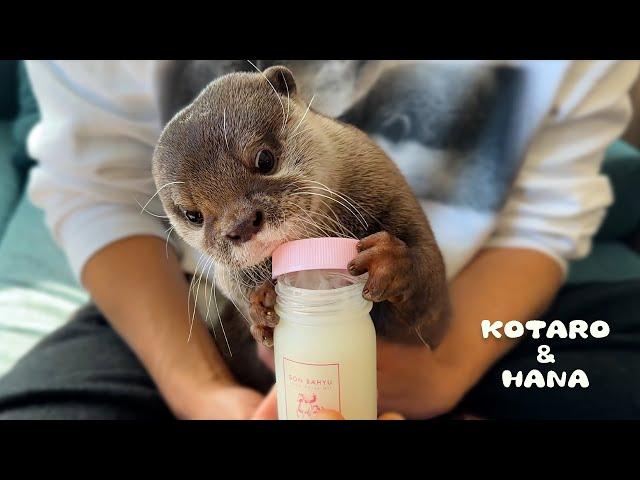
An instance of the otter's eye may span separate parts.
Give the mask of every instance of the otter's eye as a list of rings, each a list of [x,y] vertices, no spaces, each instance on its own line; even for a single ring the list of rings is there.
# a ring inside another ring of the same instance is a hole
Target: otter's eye
[[[203,222],[203,216],[201,212],[197,211],[184,211],[184,214],[188,221],[193,224],[197,225],[201,225]]]
[[[261,174],[266,174],[270,173],[273,169],[275,165],[275,159],[273,154],[269,150],[263,149],[258,152],[256,156],[255,162],[255,166]]]

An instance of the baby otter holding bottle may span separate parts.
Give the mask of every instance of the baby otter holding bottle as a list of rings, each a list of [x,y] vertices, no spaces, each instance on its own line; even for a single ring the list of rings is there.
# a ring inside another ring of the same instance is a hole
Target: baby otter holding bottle
[[[274,66],[261,73],[232,73],[214,80],[185,108],[178,112],[165,127],[153,155],[153,174],[163,206],[176,232],[191,246],[213,258],[215,284],[233,304],[223,315],[234,350],[230,366],[242,382],[264,389],[261,372],[254,342],[247,342],[249,330],[257,341],[268,347],[273,346],[273,332],[279,321],[271,258],[274,251],[288,242],[319,237],[353,238],[350,260],[342,267],[344,275],[361,279],[361,298],[372,303],[371,314],[376,333],[391,341],[426,344],[435,348],[443,337],[449,318],[449,304],[444,263],[427,218],[395,163],[364,133],[354,127],[314,112],[298,95],[293,74],[286,67]],[[243,317],[251,323],[246,327]]]

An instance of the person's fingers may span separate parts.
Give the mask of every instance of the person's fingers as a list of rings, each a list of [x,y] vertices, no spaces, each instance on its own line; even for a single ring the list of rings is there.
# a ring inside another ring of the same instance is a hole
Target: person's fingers
[[[276,386],[274,385],[263,401],[259,404],[255,412],[251,418],[253,420],[278,420],[277,409]],[[312,420],[344,420],[344,418],[339,411],[328,409],[323,409],[312,416]],[[400,414],[393,412],[387,412],[378,417],[379,420],[404,420],[405,418]]]
[[[388,412],[383,414],[378,417],[379,420],[405,420],[405,418],[401,415],[397,413],[393,412]]]
[[[313,420],[344,420],[344,417],[338,412],[334,410],[326,409],[321,410],[312,417]],[[401,415],[397,413],[393,412],[388,412],[383,414],[378,417],[379,420],[404,420],[405,418]]]
[[[278,420],[277,411],[276,386],[274,385],[270,391],[264,399],[258,406],[256,410],[251,419],[256,420]]]
[[[312,416],[312,420],[344,420],[344,417],[338,412],[334,410],[327,409],[323,409],[318,412]]]

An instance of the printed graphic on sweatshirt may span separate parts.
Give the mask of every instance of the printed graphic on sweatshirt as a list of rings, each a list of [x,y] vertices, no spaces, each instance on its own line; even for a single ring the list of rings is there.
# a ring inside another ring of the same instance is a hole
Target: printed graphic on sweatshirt
[[[513,135],[518,96],[521,92],[523,74],[517,68],[501,65],[467,65],[459,63],[447,64],[428,62],[420,62],[395,66],[382,72],[375,83],[358,102],[339,118],[353,124],[369,134],[399,166],[417,197],[446,204],[462,206],[477,210],[496,210],[501,207],[520,165],[520,159],[514,155]]]
[[[479,64],[463,62],[403,61],[362,61],[350,60],[328,61],[255,61],[254,65],[262,70],[281,63],[291,69],[304,100],[316,95],[311,109],[355,125],[370,135],[398,165],[415,193],[421,199],[478,211],[497,211],[502,206],[522,160],[514,154],[513,134],[519,97],[523,90],[523,72],[516,67],[500,64]],[[214,78],[235,71],[256,71],[248,61],[202,61],[178,61],[168,72],[162,99],[168,116],[187,104]]]

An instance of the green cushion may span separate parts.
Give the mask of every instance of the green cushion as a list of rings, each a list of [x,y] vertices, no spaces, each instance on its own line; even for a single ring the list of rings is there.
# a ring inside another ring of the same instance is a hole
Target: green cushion
[[[23,195],[7,227],[4,237],[0,243],[0,286],[17,284],[42,289],[51,289],[52,294],[58,292],[56,284],[77,287],[78,285],[72,274],[62,251],[55,243],[44,221],[44,215],[42,211],[31,203],[27,195]]]
[[[10,122],[6,121],[0,121],[0,242],[2,238],[8,222],[18,202],[19,196],[22,189],[22,181],[21,174],[11,161],[17,147],[12,136],[12,126]]]
[[[65,322],[76,309],[88,300],[88,295],[77,283],[73,277],[63,253],[54,242],[44,222],[43,213],[30,202],[24,190],[25,180],[33,163],[26,150],[26,140],[29,132],[39,118],[38,108],[29,83],[23,62],[0,62],[0,119],[4,116],[11,118],[17,114],[13,122],[0,120],[0,374],[5,371],[26,351],[45,335]]]
[[[640,228],[640,151],[623,141],[619,140],[610,146],[606,153],[602,171],[610,177],[614,194],[614,203],[609,209],[602,225],[594,240],[592,252],[584,259],[569,264],[567,284],[589,283],[599,281],[622,281],[632,279],[640,279],[640,255],[627,247],[621,239]]]
[[[0,60],[0,120],[8,120],[13,119],[17,112],[17,98],[15,94],[17,90],[18,81],[16,71],[18,61],[12,60]]]
[[[595,240],[611,240],[623,238],[640,227],[640,151],[623,141],[616,141],[607,151],[602,171],[610,178],[612,185],[615,199],[614,203],[609,209],[606,217],[597,235]]]
[[[582,260],[571,263],[569,279],[568,283],[572,284],[585,283],[590,283],[595,281],[608,282],[631,280],[640,278],[640,255],[629,248],[621,242],[615,241],[603,242],[596,242],[589,256]]]
[[[63,253],[54,242],[44,222],[43,212],[32,204],[26,195],[23,195],[0,243],[0,374],[8,369],[18,357],[45,335],[62,324],[70,317],[71,313],[88,300],[88,295],[75,281]]]
[[[20,62],[18,66],[17,75],[19,82],[17,90],[18,96],[18,113],[13,124],[13,134],[14,140],[18,147],[15,152],[12,160],[14,164],[21,169],[25,176],[29,168],[36,163],[27,153],[26,143],[28,135],[34,125],[39,121],[40,117],[39,111],[36,99],[31,88],[30,83],[24,62]]]
[[[25,183],[29,168],[35,163],[28,155],[26,149],[26,140],[29,132],[39,119],[39,114],[37,103],[30,87],[24,62],[0,61],[0,118],[3,118],[2,111],[4,107],[4,114],[12,116],[17,115],[14,120],[0,120],[0,241],[3,236],[10,217],[17,204]]]

